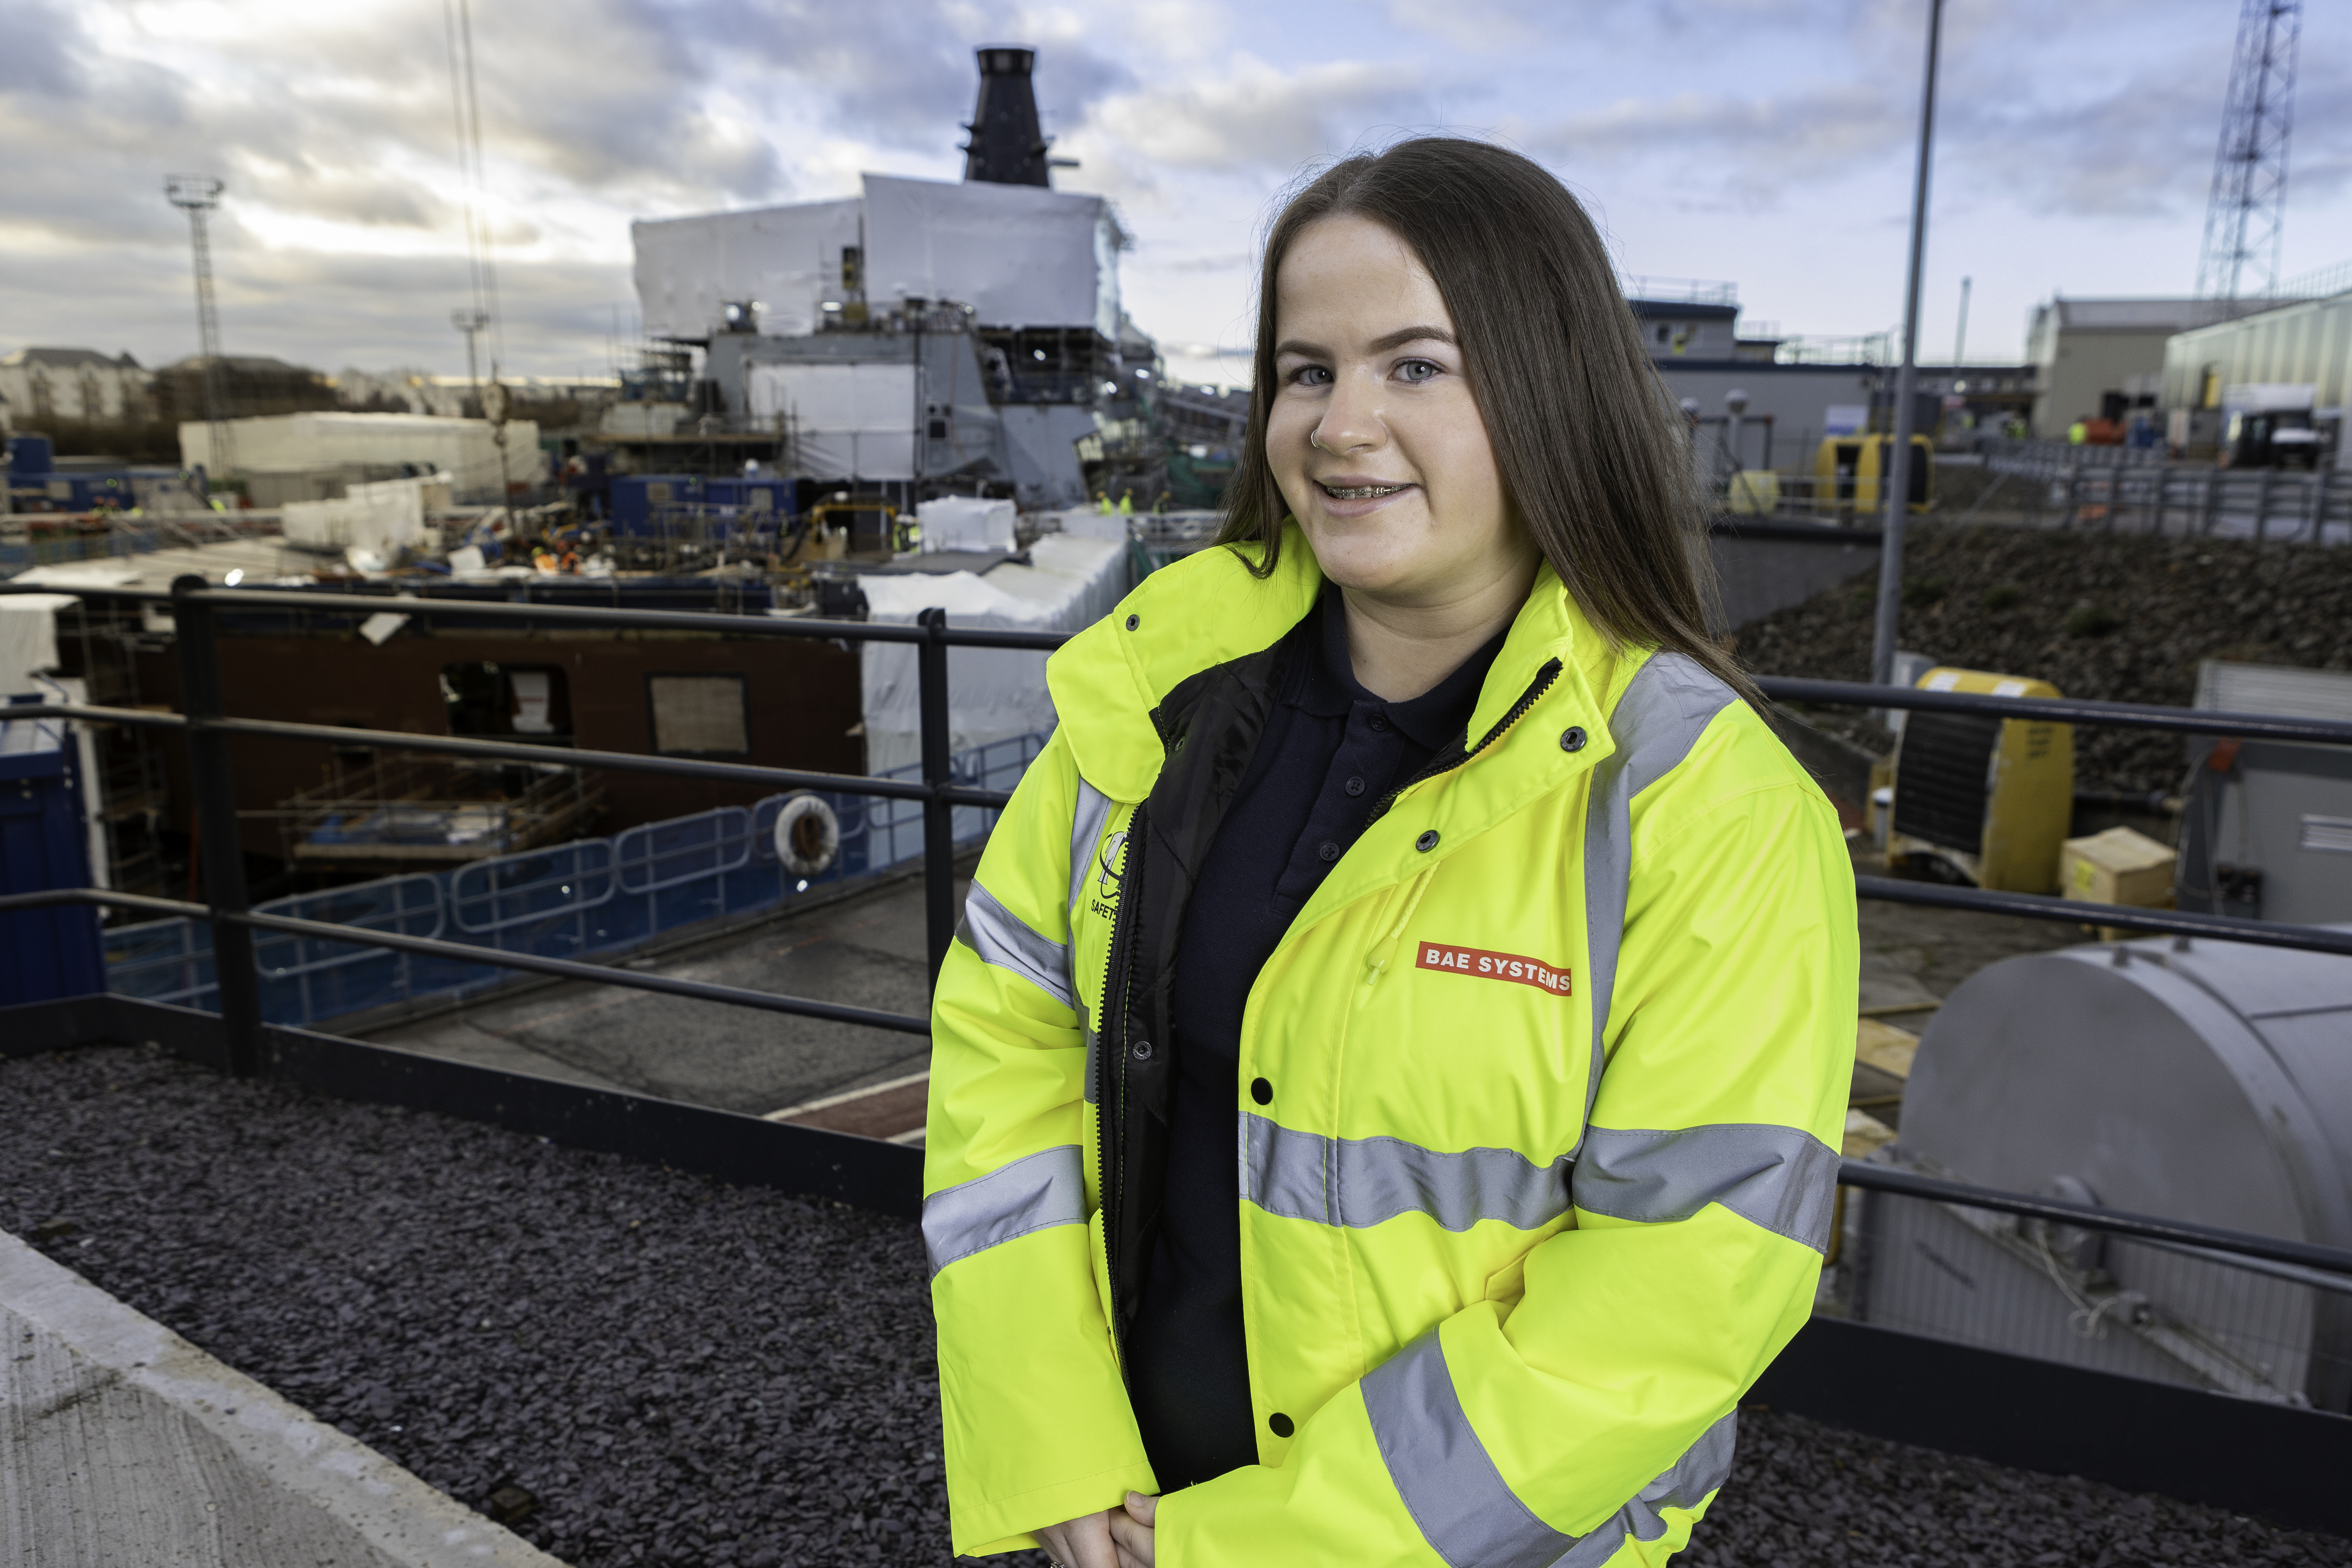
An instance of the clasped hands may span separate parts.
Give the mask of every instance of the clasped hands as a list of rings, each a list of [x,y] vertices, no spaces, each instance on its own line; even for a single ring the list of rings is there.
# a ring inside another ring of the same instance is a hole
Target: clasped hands
[[[1129,1490],[1123,1508],[1083,1515],[1064,1523],[1037,1530],[1036,1534],[1050,1557],[1062,1568],[1153,1568],[1157,1499]]]

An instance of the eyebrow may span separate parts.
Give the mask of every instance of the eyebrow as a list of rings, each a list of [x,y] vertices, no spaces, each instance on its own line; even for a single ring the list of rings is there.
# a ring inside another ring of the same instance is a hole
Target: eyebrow
[[[1454,333],[1443,328],[1432,325],[1414,325],[1396,330],[1371,341],[1367,346],[1368,352],[1378,353],[1417,342],[1435,342],[1458,348],[1458,341]],[[1322,346],[1289,339],[1276,345],[1275,352],[1276,358],[1286,354],[1297,354],[1308,357],[1321,357],[1328,353]]]

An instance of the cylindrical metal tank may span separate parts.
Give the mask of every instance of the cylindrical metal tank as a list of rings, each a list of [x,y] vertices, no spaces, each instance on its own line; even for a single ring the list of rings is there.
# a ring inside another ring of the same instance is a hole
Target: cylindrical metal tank
[[[2223,942],[2155,939],[2011,958],[1978,973],[1948,996],[1923,1035],[1904,1097],[1895,1163],[1989,1187],[2058,1197],[2273,1237],[2352,1247],[2352,958]],[[2007,1219],[1950,1205],[1874,1196],[1864,1221],[1855,1314],[1867,1320],[2068,1362],[2339,1411],[2352,1405],[2352,1293],[2320,1274]]]

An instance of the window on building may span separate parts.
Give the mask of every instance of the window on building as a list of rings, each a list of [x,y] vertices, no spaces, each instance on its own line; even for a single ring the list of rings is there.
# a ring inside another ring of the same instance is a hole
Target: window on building
[[[561,667],[478,662],[444,666],[440,678],[451,735],[513,737],[545,743],[569,744],[573,733],[564,670]]]
[[[659,753],[739,757],[749,753],[748,712],[745,678],[739,674],[647,676],[647,689],[655,751]]]

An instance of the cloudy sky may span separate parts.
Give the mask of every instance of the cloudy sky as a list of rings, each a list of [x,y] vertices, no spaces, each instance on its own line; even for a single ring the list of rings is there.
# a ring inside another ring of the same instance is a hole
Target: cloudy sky
[[[954,179],[975,85],[973,45],[1021,41],[1039,48],[1038,96],[1058,153],[1081,160],[1058,183],[1113,197],[1138,239],[1123,270],[1129,312],[1203,379],[1246,374],[1202,351],[1247,342],[1251,248],[1278,194],[1322,158],[1421,130],[1488,135],[1545,162],[1591,205],[1626,272],[1734,280],[1749,320],[1799,334],[1868,333],[1896,323],[1927,0],[1075,0],[1038,5],[944,0],[471,0],[507,366],[522,374],[600,373],[633,321],[628,220],[853,194],[860,171]],[[207,171],[228,183],[214,232],[225,346],[324,367],[464,369],[449,312],[467,300],[463,205],[443,0],[0,0],[0,346],[85,345],[163,363],[194,350],[185,223],[161,195],[166,172]],[[1949,356],[1963,276],[1973,278],[1969,357],[2019,354],[2029,308],[2048,296],[2186,293],[2194,275],[2238,5],[2222,0],[1949,0],[1922,354]],[[2323,4],[2305,18],[2283,269],[2290,275],[2352,258],[2352,5]]]

